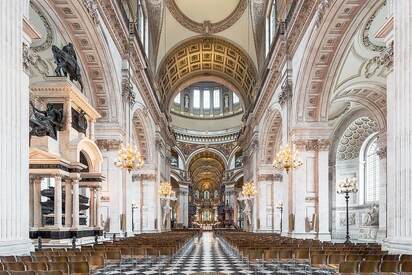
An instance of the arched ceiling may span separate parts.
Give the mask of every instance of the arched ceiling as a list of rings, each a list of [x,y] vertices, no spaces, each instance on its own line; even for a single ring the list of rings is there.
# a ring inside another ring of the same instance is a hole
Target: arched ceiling
[[[157,76],[159,87],[159,96],[164,106],[168,106],[174,95],[187,83],[187,85],[191,84],[191,79],[201,76],[220,78],[232,84],[238,91],[246,107],[252,103],[255,97],[255,87],[257,80],[257,73],[254,64],[247,54],[240,48],[232,43],[224,39],[212,36],[206,37],[198,37],[184,42],[171,51],[164,59],[160,65]]]
[[[215,153],[211,151],[202,151],[193,157],[190,162],[188,166],[192,181],[193,185],[200,190],[216,190],[222,181],[223,173],[225,169],[225,164],[223,160]]]

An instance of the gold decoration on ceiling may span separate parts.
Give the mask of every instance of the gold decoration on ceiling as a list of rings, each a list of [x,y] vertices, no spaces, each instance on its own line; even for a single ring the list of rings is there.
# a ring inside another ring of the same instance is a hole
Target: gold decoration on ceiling
[[[179,86],[194,77],[200,76],[209,75],[221,78],[229,82],[237,88],[244,101],[245,106],[249,106],[255,96],[256,74],[256,70],[252,61],[246,53],[233,44],[220,38],[214,37],[199,37],[185,42],[170,52],[164,59],[159,67],[158,78],[160,97],[167,107]]]

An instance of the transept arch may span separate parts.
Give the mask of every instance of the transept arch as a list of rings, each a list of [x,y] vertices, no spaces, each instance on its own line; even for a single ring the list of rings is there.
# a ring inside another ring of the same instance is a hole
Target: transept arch
[[[260,142],[263,146],[261,150],[261,154],[260,159],[263,164],[272,164],[276,149],[280,146],[282,137],[282,116],[281,107],[276,105],[272,105],[269,109],[269,111],[265,117],[261,128],[264,132],[261,136]]]
[[[101,152],[97,145],[91,140],[87,138],[84,138],[78,143],[76,153],[77,151],[77,158],[80,163],[80,154],[82,151],[88,161],[89,167],[89,172],[93,172],[100,173],[101,171],[103,161],[103,157]]]
[[[206,77],[210,80],[211,78],[223,80],[227,86],[236,88],[235,90],[239,92],[245,106],[249,106],[254,100],[256,91],[254,87],[257,82],[257,72],[252,60],[246,52],[240,47],[231,42],[226,39],[216,36],[199,36],[183,41],[168,52],[161,62],[157,73],[157,77],[159,84],[159,97],[165,106],[169,106],[173,97],[178,90],[185,86],[190,85],[192,78]]]
[[[153,160],[154,144],[153,138],[149,137],[154,137],[154,133],[152,125],[146,109],[139,105],[134,111],[133,114],[133,128],[135,140],[138,146],[138,148],[143,157],[146,162],[150,162]]]

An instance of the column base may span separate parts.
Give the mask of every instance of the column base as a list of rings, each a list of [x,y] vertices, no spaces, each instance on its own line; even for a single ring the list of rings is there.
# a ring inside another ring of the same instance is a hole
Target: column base
[[[388,238],[382,242],[382,249],[385,250],[389,251],[389,253],[396,254],[411,254],[412,252],[412,248],[411,244],[412,242],[412,238],[404,238],[398,239],[392,238]]]
[[[28,240],[16,240],[4,241],[0,241],[0,256],[15,255],[27,255],[31,252],[29,251],[34,251],[34,247],[31,240],[27,239]]]
[[[318,238],[317,239],[321,241],[331,241],[332,237],[331,239],[331,234],[328,232],[320,233],[319,231],[318,236]]]

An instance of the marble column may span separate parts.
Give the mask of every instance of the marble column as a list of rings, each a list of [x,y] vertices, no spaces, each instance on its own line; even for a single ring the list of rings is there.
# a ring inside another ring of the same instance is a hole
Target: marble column
[[[89,207],[89,227],[94,227],[95,225],[95,190],[94,188],[90,188],[90,192]]]
[[[378,139],[378,151],[377,153],[379,157],[379,228],[377,236],[377,240],[384,240],[387,236],[387,144],[386,146],[387,141],[386,137],[388,133],[384,132],[379,134]]]
[[[96,191],[96,213],[95,226],[98,228],[102,227],[101,226],[101,214],[100,205],[101,201],[100,196],[100,188],[97,188]]]
[[[387,162],[391,165],[388,169],[387,178],[390,179],[387,183],[388,197],[387,213],[388,219],[388,235],[386,248],[395,253],[412,253],[412,225],[411,221],[412,217],[412,202],[411,198],[412,194],[412,144],[411,140],[412,132],[412,97],[411,93],[412,79],[412,71],[410,67],[412,55],[412,1],[393,1],[394,25],[394,52],[393,75],[388,76],[387,95],[388,112],[387,147]]]
[[[188,227],[188,187],[184,185],[180,185],[179,188],[179,213],[178,217],[179,217],[178,223],[184,225],[182,226]]]
[[[0,255],[5,255],[28,253],[32,247],[29,237],[29,165],[28,161],[29,151],[29,78],[23,69],[23,43],[27,48],[31,40],[23,32],[23,18],[28,15],[28,0],[18,1],[0,1],[0,89],[1,93],[0,106],[0,211]]]
[[[67,178],[65,181],[65,227],[70,228],[72,225],[72,192],[71,179]]]
[[[72,178],[72,218],[73,216],[72,223],[72,228],[74,229],[78,229],[79,227],[79,180],[78,178],[74,178],[73,180]]]
[[[42,178],[35,176],[33,180],[33,227],[36,229],[42,226],[41,213],[41,182]]]
[[[55,177],[54,196],[54,225],[57,229],[62,227],[62,179],[61,175],[56,175]]]

